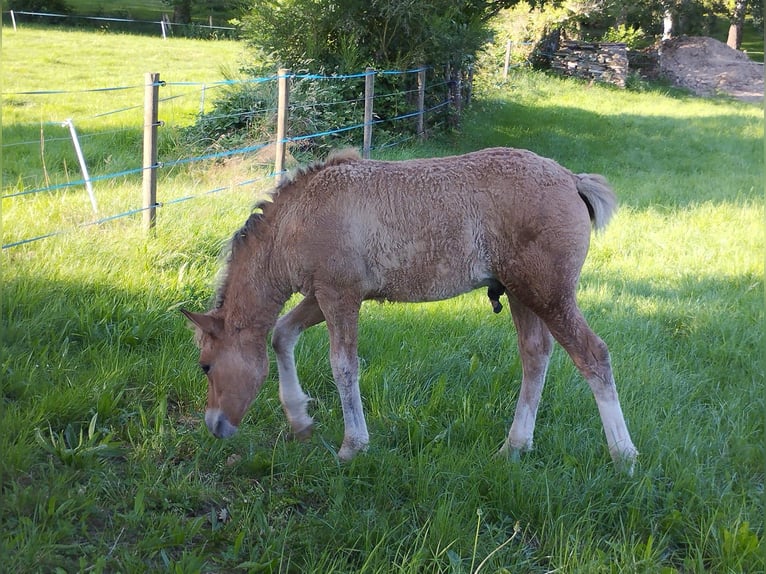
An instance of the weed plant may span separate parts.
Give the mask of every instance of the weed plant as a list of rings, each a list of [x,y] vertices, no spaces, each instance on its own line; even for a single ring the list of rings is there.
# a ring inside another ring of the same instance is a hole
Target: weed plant
[[[446,155],[494,145],[524,146],[576,170],[606,174],[619,194],[622,209],[604,233],[594,236],[579,291],[580,304],[593,327],[609,344],[626,419],[641,454],[634,477],[621,475],[612,468],[592,393],[560,349],[555,350],[539,416],[535,449],[516,464],[494,456],[509,427],[521,375],[510,316],[493,314],[484,293],[476,292],[448,301],[421,305],[365,304],[360,324],[361,387],[372,440],[369,451],[342,465],[334,456],[343,434],[340,406],[329,366],[326,328],[309,329],[295,352],[318,426],[310,442],[291,442],[278,398],[275,367],[236,437],[222,442],[211,437],[202,421],[205,389],[191,335],[177,308],[205,309],[211,296],[222,245],[247,217],[256,191],[246,186],[161,208],[157,230],[147,237],[137,220],[124,219],[3,251],[0,372],[0,551],[6,571],[181,572],[241,571],[260,572],[764,572],[764,408],[762,350],[764,234],[762,110],[723,99],[705,100],[648,86],[626,91],[522,71],[479,95],[458,134],[388,151],[386,158]],[[3,200],[5,233],[19,234],[46,218],[68,219],[55,195],[31,208],[17,208],[18,198]],[[201,189],[227,172],[177,168],[166,177],[164,188]],[[23,159],[10,159],[9,173],[24,174]],[[22,120],[4,114],[5,129]],[[118,184],[104,195],[124,193]]]

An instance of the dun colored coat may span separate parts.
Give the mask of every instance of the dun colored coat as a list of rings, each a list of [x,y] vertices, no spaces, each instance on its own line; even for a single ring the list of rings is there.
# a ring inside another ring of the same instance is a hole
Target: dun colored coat
[[[232,240],[226,272],[218,291],[215,308],[205,314],[183,312],[196,325],[201,367],[209,379],[206,424],[216,437],[232,436],[266,377],[268,368],[266,339],[270,330],[278,367],[280,399],[295,436],[309,437],[314,422],[306,410],[309,399],[298,382],[293,350],[302,330],[326,320],[330,339],[330,362],[341,400],[346,433],[338,457],[348,459],[367,446],[369,439],[358,384],[357,331],[361,303],[370,299],[409,302],[442,300],[484,286],[494,309],[499,312],[501,294],[506,293],[517,332],[523,375],[515,417],[502,450],[512,455],[531,448],[536,415],[554,339],[562,345],[593,390],[612,458],[631,472],[637,452],[628,433],[617,394],[606,345],[589,327],[574,301],[577,282],[589,245],[591,226],[602,229],[616,209],[616,198],[603,177],[589,174],[576,175],[553,161],[524,150],[497,148],[452,157],[395,162],[362,160],[356,152],[345,151],[301,170],[274,190],[270,201],[260,204]],[[278,317],[284,303],[296,291],[305,296],[290,312]]]

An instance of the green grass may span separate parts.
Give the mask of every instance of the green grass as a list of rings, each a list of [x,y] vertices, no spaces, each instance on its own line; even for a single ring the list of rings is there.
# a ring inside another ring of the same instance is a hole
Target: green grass
[[[236,76],[246,54],[243,44],[232,41],[204,41],[152,38],[133,35],[19,27],[17,32],[6,30],[2,50],[4,71],[3,126],[3,194],[28,191],[82,180],[75,150],[64,120],[72,119],[78,133],[90,176],[94,178],[140,168],[142,163],[144,84],[147,73],[158,72],[167,85],[160,89],[161,107],[160,119],[168,126],[159,130],[159,150],[163,162],[185,155],[177,150],[178,129],[193,122],[203,105],[208,109],[220,86],[203,90],[202,83]],[[3,243],[54,231],[50,221],[60,221],[68,229],[74,222],[93,219],[84,185],[76,185],[42,197],[30,195],[22,201],[4,205],[6,221],[24,220],[24,226],[5,225]],[[93,186],[101,215],[110,215],[134,209],[141,205],[141,173],[129,177],[96,181]],[[207,183],[205,173],[197,175],[184,186],[162,186],[162,202],[188,194],[198,184]],[[42,212],[53,214],[51,218],[42,219],[29,215]],[[164,169],[160,175],[163,182],[170,169]],[[91,91],[124,86],[119,90]],[[40,141],[45,138],[43,155]]]
[[[201,418],[205,392],[191,335],[177,308],[204,309],[211,295],[221,244],[248,216],[253,190],[237,188],[206,198],[161,208],[155,236],[145,237],[137,220],[127,219],[6,250],[3,254],[2,349],[0,356],[0,554],[7,571],[346,572],[570,572],[764,572],[764,406],[761,354],[763,310],[763,114],[758,107],[725,100],[704,100],[647,86],[629,92],[524,72],[481,94],[463,121],[463,133],[388,152],[390,158],[449,154],[492,145],[527,147],[575,170],[605,173],[620,194],[621,210],[607,231],[594,237],[578,297],[588,319],[610,346],[626,419],[641,454],[634,478],[613,471],[592,394],[559,348],[554,354],[537,426],[536,449],[515,465],[493,457],[509,427],[521,374],[510,317],[493,315],[483,292],[426,305],[366,304],[362,311],[360,351],[363,396],[372,438],[369,452],[344,465],[333,458],[343,433],[340,409],[329,366],[325,327],[308,331],[297,349],[299,370],[319,426],[308,444],[286,441],[288,429],[278,401],[275,367],[236,437],[223,442],[211,438]],[[83,194],[73,191],[40,198],[3,200],[4,238],[48,225],[73,225],[82,220],[60,204]],[[207,174],[199,167],[166,175],[162,189],[201,190],[232,175],[220,165]],[[37,117],[12,119],[4,111],[4,131]],[[116,183],[102,195],[129,193]],[[4,170],[25,173],[15,159]],[[136,61],[147,44],[135,43]],[[55,114],[75,115],[63,105]],[[132,70],[117,83],[132,81]]]
[[[200,87],[182,84],[221,80],[226,76],[234,76],[245,57],[243,43],[226,40],[204,42],[178,38],[161,39],[125,34],[108,34],[68,30],[32,28],[20,28],[15,32],[6,28],[2,47],[3,61],[3,129],[8,130],[31,126],[39,140],[40,124],[60,122],[71,117],[85,126],[112,129],[137,120],[142,120],[145,74],[159,72],[162,80],[173,84],[163,91],[162,98],[176,97],[162,106],[166,122],[173,124],[192,121],[200,106]],[[138,108],[96,118],[92,116],[136,106]],[[86,90],[125,87],[130,89],[100,92]],[[43,95],[29,95],[21,92],[40,92],[65,91]]]
[[[66,3],[70,10],[70,14],[76,16],[117,18],[158,22],[165,14],[172,17],[173,9],[168,2],[161,0],[150,0],[123,2],[106,2],[102,0],[68,0]],[[230,18],[238,16],[238,10],[235,9],[236,2],[221,0],[209,0],[205,2],[192,2],[192,22],[207,24],[212,15],[214,25],[221,26],[226,26]],[[115,22],[99,21],[91,21],[90,25],[104,29],[113,28],[132,30],[144,29],[159,34],[159,29],[156,25],[150,28],[135,24],[122,24]],[[87,21],[74,19],[61,21],[72,24],[88,25]],[[18,15],[17,20],[21,22],[22,17]],[[48,12],[45,10],[37,10],[37,12]]]

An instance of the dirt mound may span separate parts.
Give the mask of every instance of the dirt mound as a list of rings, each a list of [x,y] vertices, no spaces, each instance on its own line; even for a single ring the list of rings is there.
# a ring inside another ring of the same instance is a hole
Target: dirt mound
[[[731,48],[724,43],[709,37],[680,37],[662,43],[659,53],[659,61],[660,73],[677,86],[688,89],[701,96],[727,94],[741,100],[756,102],[762,101],[764,94],[764,69],[762,64],[753,61],[744,53]]]

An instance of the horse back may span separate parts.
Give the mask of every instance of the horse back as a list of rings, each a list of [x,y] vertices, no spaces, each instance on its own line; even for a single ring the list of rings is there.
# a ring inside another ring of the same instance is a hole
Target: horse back
[[[542,268],[554,261],[572,260],[577,274],[587,251],[590,229],[589,210],[578,194],[574,175],[554,161],[525,150],[494,148],[459,156],[391,162],[353,159],[329,166],[313,175],[296,204],[292,229],[301,229],[296,245],[302,284],[320,281],[346,282],[366,298],[380,298],[398,301],[421,301],[448,298],[527,267]]]

